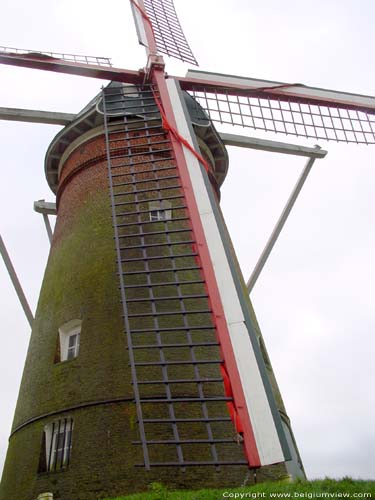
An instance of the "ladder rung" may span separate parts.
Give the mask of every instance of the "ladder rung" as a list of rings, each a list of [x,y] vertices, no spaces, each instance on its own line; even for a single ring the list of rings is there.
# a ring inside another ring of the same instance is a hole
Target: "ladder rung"
[[[173,150],[170,146],[169,148],[151,149],[153,145],[155,145],[160,143],[155,143],[149,142],[151,143],[129,145],[116,147],[112,146],[110,149],[110,154],[112,157],[112,153],[129,151],[125,156],[130,158],[136,156],[154,155],[155,154],[168,152]],[[159,144],[170,143],[169,141],[164,141]],[[114,154],[113,157],[117,157],[120,155]],[[136,139],[140,139],[137,136]]]
[[[124,271],[122,274],[127,276],[133,274],[142,274],[165,273],[169,272],[188,271],[199,271],[199,269],[202,269],[201,266],[197,266],[193,267],[189,266],[191,267],[178,267],[176,268],[170,267],[166,269],[150,269],[147,271]],[[168,284],[171,285],[180,285],[184,283],[185,282],[177,281],[172,281]],[[146,286],[161,286],[157,283],[153,283],[152,285],[143,285]],[[203,280],[202,283],[204,283]]]
[[[149,445],[166,444],[164,445],[181,444],[197,444],[210,443],[214,444],[219,443],[229,443],[238,444],[234,436],[232,439],[203,439],[181,440],[148,440],[144,441]],[[132,441],[132,444],[142,444],[142,441]]]
[[[138,171],[138,170],[133,172],[125,173],[112,174],[112,178],[116,177],[120,177],[148,173],[157,173],[161,171],[170,170],[174,170],[177,168],[174,166],[168,166],[166,167],[160,167],[153,169],[149,169]]]
[[[145,120],[140,122],[139,120],[133,121],[133,124],[142,122],[143,126],[129,127],[130,123],[128,122],[123,123],[123,128],[120,130],[111,130],[109,134],[107,134],[111,136],[116,134],[126,134],[134,131],[138,132],[145,132],[144,134],[140,134],[137,136],[130,138],[136,138],[141,139],[144,137],[151,137],[163,135],[163,136],[167,137],[168,133],[163,129],[161,124],[161,120],[158,119],[159,125],[148,125],[156,120],[148,119],[145,127]],[[153,134],[146,133],[156,129],[159,131]],[[117,139],[113,139],[114,141]]]
[[[169,316],[175,316],[182,315],[180,316],[195,314],[207,314],[213,312],[210,310],[197,310],[183,311],[179,310],[177,311],[159,312],[149,313],[129,314],[126,316],[130,318],[139,317],[150,317]]]
[[[123,217],[131,215],[136,215],[146,213],[150,213],[157,210],[175,210],[188,208],[184,205],[180,205],[178,206],[172,206],[168,208],[150,208],[145,210],[141,210],[129,212],[124,212],[116,213],[117,218],[118,217]],[[134,205],[137,205],[144,202],[135,202]],[[162,221],[158,220],[159,221],[150,221],[153,222],[163,222],[163,219]],[[171,219],[165,219],[168,220],[173,220]]]
[[[138,120],[132,119],[124,121],[124,125],[129,125],[131,126],[137,123],[142,123],[144,127],[145,122],[146,120],[147,125],[151,122],[157,121],[160,123],[160,127],[162,126],[160,117],[156,117],[156,116],[153,118],[147,118],[147,120],[143,119],[145,118],[136,119]],[[112,131],[109,127],[109,134],[114,131]],[[111,124],[109,124],[109,126],[110,128]]]
[[[205,281],[201,279],[196,279],[198,280],[177,281],[165,282],[155,283],[147,284],[149,283],[144,284],[128,285],[124,285],[125,290],[126,289],[137,288],[151,288],[155,287],[172,286],[181,286],[193,284],[201,284],[205,283]]]
[[[191,252],[193,253],[189,253],[177,255],[154,256],[149,256],[138,258],[130,258],[128,259],[124,258],[119,262],[138,262],[143,261],[160,260],[173,259],[198,256],[197,255],[199,254],[196,252]]]
[[[142,419],[143,424],[144,423],[182,423],[205,422],[222,422],[231,421],[231,417],[209,417],[205,418],[179,418],[157,419]]]
[[[114,183],[113,187],[123,186],[140,184],[154,182],[158,182],[166,180],[176,179],[180,179],[179,178],[178,174],[173,176],[169,176],[158,178],[138,180],[136,181],[127,182],[115,184]]]
[[[156,349],[169,348],[190,347],[188,348],[197,347],[204,347],[217,346],[221,345],[217,342],[199,342],[195,343],[187,343],[165,344],[160,345],[156,344],[149,344],[137,345],[133,345],[132,349]]]
[[[111,108],[110,113],[116,113],[118,118],[123,118],[126,123],[131,123],[131,117],[141,117],[145,120],[149,120],[149,119],[154,117],[160,119],[160,114],[158,110],[155,105],[151,105],[143,106],[141,104],[137,106],[127,107],[119,105],[112,105],[117,101],[110,101]],[[146,107],[149,108],[151,109],[146,109]],[[154,109],[151,108],[154,107]]]
[[[108,100],[108,104],[120,103],[123,104],[125,111],[129,109],[138,109],[144,107],[148,107],[152,106],[154,108],[158,109],[154,99],[153,92],[142,89],[142,97],[140,98],[138,97],[136,92],[130,92],[129,94],[125,94],[121,92],[106,93],[106,98],[111,97]],[[151,101],[151,104],[143,104],[144,101]],[[150,94],[150,98],[145,96],[146,92]],[[130,104],[134,104],[134,106],[130,106]],[[135,100],[132,102],[133,98]],[[112,98],[115,97],[115,99]]]
[[[189,295],[158,297],[154,297],[151,299],[150,297],[144,298],[127,299],[127,303],[137,302],[141,302],[160,301],[169,301],[178,300],[193,299],[204,298],[208,298],[207,294],[198,294],[194,295]]]
[[[130,167],[147,163],[158,163],[163,161],[167,161],[174,160],[174,158],[172,157],[167,157],[165,158],[145,160],[138,162],[129,163],[125,163],[118,165],[112,165],[111,163],[111,169],[117,168]]]
[[[172,384],[195,383],[219,383],[223,382],[223,378],[201,378],[199,379],[177,379],[155,380],[147,380],[137,381],[138,386],[139,385],[152,385],[168,384]]]
[[[126,100],[126,97],[123,97],[118,93],[119,99],[112,97],[117,97],[116,93],[115,95],[111,95],[111,98],[108,103],[111,107],[110,111],[124,111],[124,114],[128,115],[133,116],[133,113],[126,113],[131,110],[136,110],[135,115],[142,115],[147,113],[151,113],[154,110],[153,114],[159,113],[158,108],[152,96],[143,98],[138,100],[137,98],[130,97],[130,99]],[[150,103],[144,103],[144,101],[153,101]],[[152,109],[146,109],[151,107]]]
[[[144,143],[134,144],[128,144],[118,148],[116,147],[110,148],[110,151],[115,151],[118,149],[128,149],[130,150],[140,148],[138,149],[143,149],[149,147],[164,144],[171,144],[169,139],[164,137],[163,140],[155,141],[148,141]],[[128,143],[130,139],[126,138],[117,138],[119,139],[115,139],[109,140],[110,145],[112,143],[124,142]],[[131,139],[137,139],[143,138],[148,139],[149,135],[145,134],[144,136],[137,136]],[[161,134],[155,134],[156,137],[160,135]]]
[[[192,403],[200,402],[229,401],[233,401],[233,398],[229,397],[221,396],[216,397],[215,396],[211,397],[205,397],[201,398],[197,397],[191,398],[187,397],[167,398],[160,398],[140,399],[140,403],[162,403],[187,402],[185,403],[194,402]]]
[[[135,361],[134,366],[161,366],[184,365],[189,365],[206,364],[204,365],[211,364],[219,364],[223,363],[223,360],[188,360],[190,361],[182,360],[171,360],[170,361],[166,361],[144,362],[136,362]]]
[[[205,326],[177,327],[169,327],[159,328],[153,327],[155,328],[137,329],[133,329],[130,334],[137,333],[144,333],[149,332],[153,333],[160,332],[167,332],[186,331],[190,331],[211,330],[215,330],[215,327],[212,325],[203,325]]]
[[[122,141],[129,141],[137,139],[149,139],[153,137],[166,137],[165,132],[161,129],[161,125],[155,125],[148,127],[140,127],[128,128],[124,127],[124,128],[113,131],[110,135],[115,137],[111,139],[108,139],[109,143],[113,142]],[[146,134],[151,130],[155,130],[155,133]],[[138,133],[136,135],[132,134],[132,132]]]
[[[190,244],[194,244],[196,240],[182,240],[184,241],[161,243],[147,244],[143,244],[134,246],[130,246],[120,247],[120,250],[127,250],[145,248],[166,247],[177,245]]]
[[[159,149],[152,150],[150,147],[152,143],[149,144],[141,145],[115,147],[111,147],[110,152],[111,158],[117,158],[123,156],[127,158],[131,158],[139,156],[151,155],[155,155],[159,153],[163,153],[168,152],[173,150],[171,148]],[[130,152],[138,147],[139,151]],[[118,152],[122,152],[124,154],[115,154]],[[126,154],[125,150],[129,151]],[[142,148],[144,151],[140,151]]]
[[[125,134],[129,133],[134,132],[148,131],[157,129],[160,131],[154,134],[147,134],[136,136],[130,136],[124,139],[146,138],[162,135],[167,137],[167,132],[162,128],[161,123],[159,119],[157,121],[161,124],[155,125],[147,126],[130,128],[125,126],[127,124],[124,124],[124,128],[120,130],[119,129],[115,130],[109,131],[109,136],[112,136],[116,134]],[[119,139],[109,139],[109,142],[113,142]],[[144,119],[143,121],[137,121],[137,123],[144,123]],[[156,121],[150,119],[147,121]]]
[[[165,197],[152,198],[141,200],[136,200],[128,202],[123,202],[115,203],[114,205],[115,207],[125,205],[133,205],[137,203],[143,203],[155,201],[160,201],[185,198],[184,197],[182,193],[181,195],[176,195]],[[130,191],[129,195],[132,195],[137,196],[137,193],[131,193]]]
[[[125,90],[131,90],[128,92],[124,92],[122,87],[109,87],[110,93],[105,89],[105,95],[111,97],[109,100],[109,105],[113,102],[126,102],[130,104],[134,104],[137,103],[140,107],[140,102],[152,100],[154,107],[155,105],[152,90],[145,87],[137,86],[139,87],[134,87],[136,90],[133,91],[132,87],[129,87]],[[118,98],[116,101],[111,98]]]
[[[166,144],[171,144],[169,139],[164,139],[166,140],[154,141],[148,142],[144,144],[132,144],[125,146],[122,147],[122,149],[127,148],[131,150],[132,149],[149,147],[157,145]],[[111,142],[128,142],[129,140],[130,139],[120,138],[119,139],[115,139],[108,141]],[[144,138],[148,140],[149,135],[145,135]],[[132,138],[135,139],[140,139],[141,137],[137,136],[139,137]],[[111,147],[111,151],[116,149],[117,148],[112,149]],[[159,150],[155,150],[156,152]]]
[[[104,90],[105,96],[119,96],[128,97],[135,96],[136,99],[140,99],[139,94],[141,91],[142,97],[148,94],[153,96],[152,87],[149,84],[145,85],[140,85],[134,86],[134,92],[133,87],[129,87],[125,90],[129,90],[125,93],[123,87],[108,87]],[[145,100],[150,98],[144,97]]]
[[[148,139],[154,137],[167,137],[167,132],[161,129],[160,132],[155,133],[151,134],[147,134],[136,136],[131,136],[122,138],[114,139],[109,139],[108,143],[122,141],[126,141],[134,139],[141,139],[143,138]],[[118,130],[117,134],[125,134],[132,131],[133,130],[130,129],[126,130]],[[143,127],[145,128],[140,128],[134,129],[138,132],[142,130],[148,131],[151,129],[147,127]],[[158,128],[162,128],[160,127],[150,127],[153,129]]]
[[[150,224],[158,224],[162,223],[166,224],[169,223],[173,223],[177,221],[190,220],[189,217],[178,217],[169,220],[159,221],[143,221],[131,223],[123,223],[117,224],[117,227],[138,226],[140,223],[143,227],[143,225]],[[191,231],[191,229],[186,229],[186,231]],[[172,231],[164,231],[164,233],[170,232]],[[121,235],[118,236],[121,237]]]
[[[175,233],[179,233],[192,232],[192,229],[188,228],[184,229],[167,229],[164,231],[157,231],[137,233],[132,233],[124,235],[119,235],[118,238],[126,238],[143,237],[153,235],[165,235]],[[133,225],[135,224],[130,224]]]
[[[148,462],[149,467],[180,467],[201,466],[231,466],[244,465],[248,466],[249,465],[246,460],[230,461],[223,461],[220,460],[216,461],[202,461],[192,462],[188,461],[174,462]],[[136,463],[134,467],[145,467],[145,463]]]
[[[161,187],[146,189],[138,190],[134,192],[130,191],[131,192],[125,192],[115,193],[112,195],[116,196],[129,195],[133,194],[137,194],[145,192],[161,191],[173,189],[177,189],[182,187],[181,184],[176,184],[178,185],[171,186]]]
[[[176,210],[187,209],[186,205],[175,205],[177,206],[172,206],[168,208],[150,208],[145,210],[141,210],[129,212],[124,212],[116,213],[116,216],[119,217],[125,216],[134,215],[145,213],[150,213],[157,210]],[[138,205],[144,202],[135,202],[134,205]],[[163,222],[163,220],[159,220],[157,221],[150,221],[153,222]],[[165,219],[167,221],[172,220],[174,219]]]

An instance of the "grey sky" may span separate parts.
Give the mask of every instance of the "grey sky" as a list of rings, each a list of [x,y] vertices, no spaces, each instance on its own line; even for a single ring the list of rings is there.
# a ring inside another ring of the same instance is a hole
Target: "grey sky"
[[[314,477],[347,475],[375,479],[374,434],[375,406],[373,374],[375,315],[374,213],[375,147],[318,142],[328,153],[326,159],[317,161],[298,202],[252,294],[253,301],[308,475]],[[372,95],[375,78],[373,61],[375,3],[367,0],[317,0],[313,4],[295,0],[258,2],[247,0],[175,1],[182,25],[202,70],[213,71],[309,85]],[[79,2],[71,0],[56,2],[37,0],[31,3],[3,2],[1,21],[1,44],[7,46],[113,57],[115,65],[137,70],[145,64],[144,50],[138,46],[128,1],[113,0],[107,7],[97,0]],[[34,311],[48,252],[48,242],[41,216],[32,211],[32,201],[42,198],[53,200],[44,178],[43,159],[49,143],[61,127],[5,122],[0,122],[1,196],[1,232]],[[245,277],[249,275],[304,164],[304,159],[229,148],[231,161],[229,174],[222,191],[222,206]],[[77,112],[98,92],[103,82],[2,66],[0,70],[2,89],[0,106],[19,107]],[[4,456],[29,337],[29,329],[2,263],[0,267],[1,285],[2,362],[0,366],[0,469]],[[167,59],[167,71],[172,74],[185,74],[186,66]],[[318,141],[298,140],[291,137],[266,137],[312,146]],[[240,129],[235,132],[262,137],[266,135]]]

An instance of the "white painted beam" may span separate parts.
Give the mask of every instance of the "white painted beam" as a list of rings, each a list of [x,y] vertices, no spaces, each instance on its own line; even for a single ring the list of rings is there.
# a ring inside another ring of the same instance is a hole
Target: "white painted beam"
[[[6,267],[20,302],[30,326],[31,328],[33,325],[34,318],[28,303],[12,263],[4,243],[0,234],[0,252],[3,258]]]
[[[51,202],[47,202],[43,199],[34,202],[34,211],[43,215],[43,217],[48,237],[51,245],[53,237],[53,233],[49,219],[47,215],[57,215],[56,203]]]
[[[60,125],[67,125],[74,119],[76,115],[68,113],[45,111],[28,109],[12,108],[8,108],[0,107],[0,119],[3,120],[17,121],[37,123]]]
[[[256,138],[234,134],[222,133],[218,133],[223,142],[227,146],[235,146],[265,151],[313,158],[324,158],[328,151],[322,149],[318,149],[315,147],[309,147],[269,140]]]
[[[57,214],[56,203],[52,202],[47,202],[43,199],[34,202],[34,211],[38,213],[49,215],[55,215]]]
[[[188,90],[191,86],[200,87],[205,87],[207,91],[212,87],[227,89],[228,91],[232,89],[234,94],[242,92],[246,94],[247,91],[265,91],[278,97],[284,96],[288,98],[295,97],[299,99],[314,100],[318,103],[327,105],[332,104],[337,104],[343,107],[350,107],[358,109],[363,108],[364,111],[375,112],[375,97],[364,95],[332,90],[313,87],[298,83],[286,83],[229,75],[191,70],[189,70],[185,78],[178,78],[183,88]]]
[[[307,162],[285,206],[271,234],[263,251],[260,256],[254,269],[247,283],[247,287],[249,294],[250,294],[277,240],[293,207],[300,192],[315,161],[315,158],[311,157]]]
[[[244,396],[244,406],[238,407],[239,415],[250,420],[256,443],[261,465],[283,462],[285,458],[264,384],[243,313],[241,304],[220,233],[199,163],[195,156],[188,150],[184,148],[184,154],[188,169],[195,199],[201,220],[211,259],[227,325],[231,345],[241,386]],[[185,138],[192,147],[194,146],[175,82],[167,79],[167,84],[177,125],[177,129],[180,135]]]

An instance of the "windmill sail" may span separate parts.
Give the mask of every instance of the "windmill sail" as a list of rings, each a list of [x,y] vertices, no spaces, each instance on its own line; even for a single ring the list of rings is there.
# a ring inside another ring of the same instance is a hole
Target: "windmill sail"
[[[137,31],[139,43],[147,47],[148,45],[144,23],[149,23],[152,27],[153,36],[155,40],[157,51],[169,56],[194,65],[198,65],[190,47],[183,32],[172,0],[137,0],[139,1],[131,0],[131,4]]]
[[[19,56],[26,58],[53,59],[58,59],[62,61],[72,62],[76,63],[101,66],[110,67],[112,66],[111,59],[106,57],[99,57],[95,56],[81,55],[66,53],[60,53],[43,51],[39,51],[30,49],[23,49],[11,47],[0,46],[0,54],[5,55],[16,57]]]
[[[197,243],[189,223],[189,215],[180,177],[168,136],[161,126],[161,118],[154,99],[155,89],[151,85],[134,87],[109,86],[104,92],[103,104],[106,129],[107,157],[123,311],[140,438],[145,467],[214,465],[247,464],[234,439],[235,434],[225,404],[232,399],[223,393],[219,368],[222,362],[202,273],[202,267],[197,259]],[[122,128],[111,126],[111,117],[123,115]]]
[[[144,76],[138,71],[126,70],[112,67],[110,59],[100,57],[48,52],[42,52],[25,49],[21,49],[5,47],[0,47],[0,64],[10,65],[29,68],[69,74],[101,79],[134,83],[142,82]]]
[[[183,154],[185,162],[180,158],[176,161],[171,141],[161,127],[161,119],[155,99],[159,100],[158,89],[151,87],[126,87],[112,86],[105,91],[103,101],[106,129],[109,175],[123,310],[139,429],[145,467],[249,464],[252,468],[282,462],[289,458],[289,451],[261,356],[258,342],[246,306],[241,299],[243,295],[230,253],[224,242],[226,237],[207,176],[201,168],[196,157],[187,148]],[[196,149],[184,111],[184,101],[176,83],[170,79],[167,88],[174,115],[178,132]],[[123,115],[124,124],[121,129],[111,127],[111,117]],[[236,434],[244,445],[245,457],[235,438]],[[155,440],[156,426],[159,438]]]
[[[217,321],[218,334],[224,355],[224,367],[228,373],[235,406],[242,421],[245,453],[251,466],[275,463],[290,459],[288,447],[265,369],[249,308],[241,286],[241,277],[231,250],[231,245],[215,199],[209,185],[207,173],[199,164],[196,158],[185,149],[184,154],[190,180],[194,194],[195,200],[210,258],[218,295],[222,310],[221,321]],[[168,79],[167,85],[179,133],[197,148],[191,128],[186,120],[187,110],[178,83],[172,79]],[[220,313],[218,308],[216,314]]]
[[[199,105],[203,107],[212,121],[218,123],[301,137],[361,144],[375,144],[375,99],[372,97],[309,87],[299,84],[289,84],[203,72],[189,71],[186,78],[181,80],[182,87],[189,91]]]

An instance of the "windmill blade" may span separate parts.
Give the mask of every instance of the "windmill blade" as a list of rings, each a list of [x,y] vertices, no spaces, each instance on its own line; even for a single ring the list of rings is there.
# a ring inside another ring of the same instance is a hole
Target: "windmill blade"
[[[112,65],[110,58],[93,56],[71,54],[51,52],[31,50],[32,49],[23,49],[11,47],[0,46],[0,53],[6,53],[12,55],[16,54],[30,57],[34,55],[40,58],[43,57],[49,58],[60,59],[66,61],[100,66],[111,67]]]
[[[191,94],[199,105],[203,107],[213,122],[302,137],[358,144],[375,144],[375,101],[374,97],[310,87],[300,84],[291,84],[194,71],[189,71],[186,78],[180,79],[181,86]]]
[[[0,47],[0,64],[10,65],[57,72],[94,78],[124,82],[137,84],[142,82],[143,76],[141,72],[112,67],[109,59],[100,57],[41,52],[5,47]]]
[[[194,65],[198,65],[183,32],[172,0],[136,0],[131,0],[131,5],[138,35],[139,43],[148,47],[151,52],[155,49],[159,52],[178,59],[184,62],[190,63]],[[147,38],[147,32],[150,25],[152,33]]]

